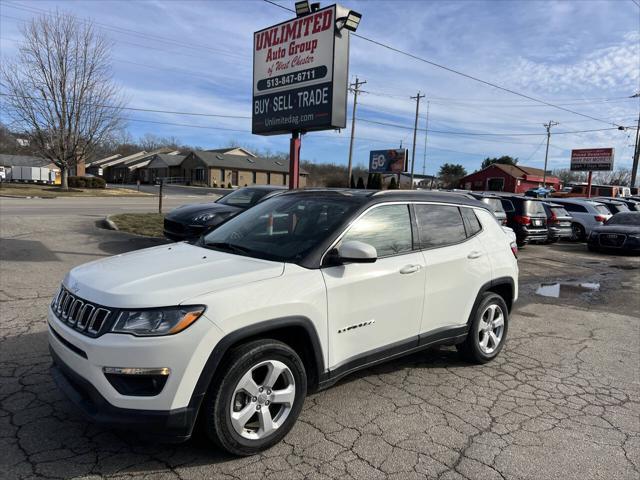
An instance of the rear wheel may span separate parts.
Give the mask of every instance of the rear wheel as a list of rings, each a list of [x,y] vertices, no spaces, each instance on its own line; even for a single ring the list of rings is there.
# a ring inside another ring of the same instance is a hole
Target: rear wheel
[[[572,236],[569,238],[573,241],[582,241],[586,238],[586,233],[584,227],[578,223],[573,223],[571,224],[572,232]]]
[[[501,350],[505,342],[508,329],[508,309],[504,300],[500,295],[492,292],[486,292],[483,296],[475,312],[467,337],[464,342],[458,345],[457,347],[463,358],[470,362],[483,364],[495,358]]]
[[[284,343],[274,340],[265,339],[251,342],[234,348],[221,368],[222,376],[212,384],[205,400],[203,418],[205,431],[208,437],[230,453],[238,455],[253,455],[276,444],[287,434],[294,424],[302,408],[307,387],[306,374],[303,363],[295,351]]]

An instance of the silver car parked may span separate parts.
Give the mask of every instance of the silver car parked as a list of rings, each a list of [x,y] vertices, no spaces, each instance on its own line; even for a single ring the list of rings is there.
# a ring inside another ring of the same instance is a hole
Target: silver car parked
[[[572,240],[580,241],[585,240],[593,228],[602,226],[612,215],[605,205],[595,201],[584,198],[552,198],[553,202],[564,206],[573,218],[571,226],[573,235]]]

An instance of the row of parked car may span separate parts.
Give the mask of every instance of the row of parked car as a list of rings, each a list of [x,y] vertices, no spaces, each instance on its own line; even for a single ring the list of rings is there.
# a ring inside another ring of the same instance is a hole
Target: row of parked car
[[[460,194],[472,197],[491,205],[497,218],[503,225],[511,228],[516,235],[517,243],[521,249],[528,243],[554,243],[561,239],[576,241],[586,241],[590,250],[621,250],[640,251],[640,197],[624,198],[597,197],[593,198],[556,198],[540,199],[522,195],[492,192],[459,192]]]
[[[640,250],[640,198],[559,198],[543,199],[509,193],[458,191],[454,193],[482,201],[490,206],[499,223],[513,230],[520,249],[529,243],[554,243],[561,239],[587,242],[590,249]],[[235,190],[213,202],[187,205],[178,208],[166,215],[164,222],[164,233],[167,238],[177,241],[194,240],[233,216],[261,202],[286,190],[286,187],[268,186],[252,186]]]

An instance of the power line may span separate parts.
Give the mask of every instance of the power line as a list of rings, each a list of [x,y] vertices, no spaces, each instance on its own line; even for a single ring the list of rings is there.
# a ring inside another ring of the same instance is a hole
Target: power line
[[[559,105],[518,92],[514,90],[463,72],[429,60],[378,41],[369,38],[352,31],[351,35],[396,53],[430,65],[469,79],[523,98],[555,108],[570,113],[594,120],[600,122],[620,127],[621,125],[569,109]],[[266,2],[288,11],[294,12],[294,10],[279,4],[271,0],[263,0]]]
[[[470,136],[543,136],[547,134],[539,133],[523,133],[525,132],[509,133],[503,132],[499,133],[477,132],[444,131],[441,130],[429,129],[429,133]],[[386,122],[372,120],[368,119],[358,118],[358,120],[368,123],[376,124],[398,128],[412,130],[413,127]],[[604,131],[619,130],[619,128],[612,127],[608,128],[573,131],[555,132],[555,134],[567,134],[586,133]],[[426,129],[417,129],[423,131]],[[628,127],[622,127],[626,129]]]

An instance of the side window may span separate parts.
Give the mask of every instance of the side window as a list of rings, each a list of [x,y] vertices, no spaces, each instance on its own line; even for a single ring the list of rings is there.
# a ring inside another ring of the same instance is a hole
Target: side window
[[[349,241],[359,241],[367,243],[375,247],[379,257],[393,255],[412,250],[412,233],[408,205],[385,205],[373,209],[355,222],[343,237],[342,242]]]
[[[467,237],[471,237],[475,235],[482,230],[481,224],[480,223],[474,212],[472,208],[461,207],[460,209],[464,221],[464,225],[466,230]]]
[[[461,214],[458,207],[452,206],[429,204],[415,204],[416,219],[418,226],[421,248],[429,248],[440,247],[460,242],[466,240],[466,234]]]
[[[583,213],[587,212],[586,208],[580,205],[567,203],[568,204],[564,204],[565,209],[570,212],[578,212]]]

